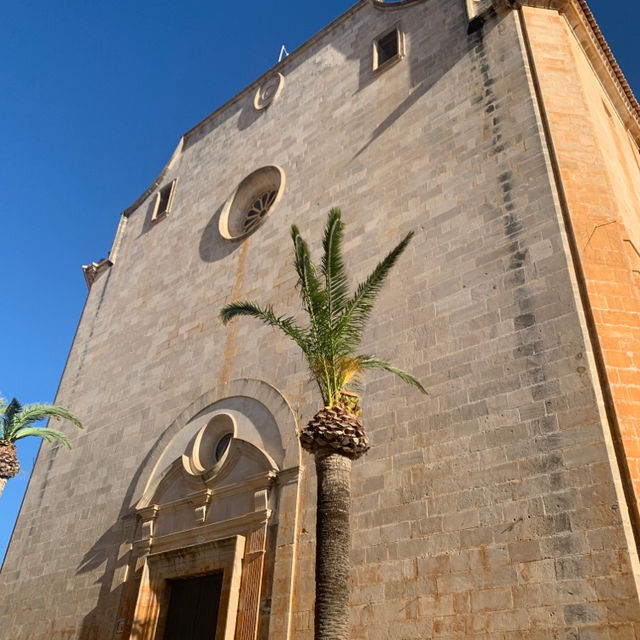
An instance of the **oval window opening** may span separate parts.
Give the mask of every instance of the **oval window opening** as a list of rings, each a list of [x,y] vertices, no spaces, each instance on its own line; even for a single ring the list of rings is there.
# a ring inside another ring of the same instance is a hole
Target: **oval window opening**
[[[222,457],[226,454],[233,436],[231,433],[227,433],[219,440],[217,444],[215,453],[216,461],[220,461]]]

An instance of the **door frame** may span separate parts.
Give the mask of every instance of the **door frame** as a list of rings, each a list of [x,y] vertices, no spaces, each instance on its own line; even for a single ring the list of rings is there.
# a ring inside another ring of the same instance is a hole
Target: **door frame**
[[[170,590],[167,586],[167,581],[173,579],[195,577],[222,570],[223,575],[217,628],[215,640],[234,640],[242,569],[242,560],[245,548],[245,536],[236,535],[226,538],[167,551],[150,554],[146,557],[134,615],[131,637],[137,640],[161,640],[169,604]]]

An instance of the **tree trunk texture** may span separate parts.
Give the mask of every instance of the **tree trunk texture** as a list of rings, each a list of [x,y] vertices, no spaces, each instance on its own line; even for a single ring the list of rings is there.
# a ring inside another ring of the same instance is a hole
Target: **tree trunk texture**
[[[335,453],[324,454],[320,452],[315,455],[317,478],[316,568],[315,640],[350,640],[350,557],[351,537],[350,524],[351,490],[350,482],[351,470],[351,460],[343,455]]]
[[[0,479],[0,497],[1,497],[8,479],[3,477],[1,478]]]

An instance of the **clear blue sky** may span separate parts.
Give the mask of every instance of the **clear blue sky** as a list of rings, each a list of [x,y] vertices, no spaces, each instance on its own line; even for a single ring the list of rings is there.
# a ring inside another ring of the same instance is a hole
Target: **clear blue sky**
[[[120,0],[106,2],[25,0],[5,6],[0,27],[0,210],[2,229],[0,256],[3,302],[0,318],[0,345],[4,364],[0,373],[0,392],[9,399],[15,395],[24,403],[53,400],[87,292],[80,266],[107,256],[122,211],[146,189],[167,161],[182,134],[276,63],[282,43],[290,52],[351,6],[351,0],[240,2],[220,2],[197,0],[141,2]],[[635,93],[640,96],[640,46],[636,31],[636,3],[588,0],[597,20]],[[0,502],[0,560],[4,554],[40,441],[29,439],[18,443],[23,473],[8,482]]]

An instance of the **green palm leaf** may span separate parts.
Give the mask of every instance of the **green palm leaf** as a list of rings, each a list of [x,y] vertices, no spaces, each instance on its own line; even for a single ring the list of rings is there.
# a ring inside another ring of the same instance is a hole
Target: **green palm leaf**
[[[299,278],[297,283],[304,306],[309,315],[313,333],[317,332],[323,329],[325,309],[325,294],[317,274],[317,269],[311,258],[309,249],[307,244],[302,238],[297,227],[293,225],[291,229],[291,234],[294,246],[294,264]]]
[[[22,404],[14,397],[8,405],[7,405],[5,400],[5,406],[2,415],[2,426],[1,430],[2,440],[8,442],[12,442],[12,436],[16,419],[22,409]]]
[[[348,297],[348,282],[342,256],[342,245],[344,224],[341,220],[341,209],[334,208],[330,210],[324,234],[323,245],[324,250],[321,269],[325,279],[325,286],[329,316],[333,327],[336,319],[343,313]]]
[[[59,442],[68,449],[71,449],[71,445],[68,439],[62,432],[49,428],[27,427],[23,427],[17,431],[13,438],[14,442],[22,438],[32,436],[40,437],[49,444],[53,444],[55,442]]]
[[[36,403],[23,406],[15,397],[8,405],[4,399],[0,397],[0,439],[7,443],[12,443],[20,439],[30,436],[40,437],[49,443],[60,442],[66,447],[70,448],[70,444],[66,436],[60,432],[46,427],[34,427],[33,424],[45,419],[67,420],[80,429],[84,428],[79,419],[71,412],[63,408],[48,404]]]
[[[312,351],[309,339],[304,330],[297,326],[293,318],[289,316],[277,316],[273,311],[272,306],[264,307],[249,301],[242,301],[244,302],[231,303],[224,306],[220,312],[219,316],[225,326],[231,320],[238,316],[246,316],[256,318],[263,321],[267,325],[279,328],[289,337],[294,340],[306,355],[310,358]]]
[[[32,404],[23,407],[13,416],[13,424],[11,430],[11,434],[15,434],[20,430],[30,426],[34,423],[44,419],[53,418],[57,420],[65,419],[69,421],[77,427],[82,428],[81,422],[68,410],[48,404]]]
[[[296,225],[292,225],[291,234],[294,245],[294,263],[298,277],[298,286],[304,307],[308,314],[310,323],[309,332],[313,354],[313,362],[311,368],[317,380],[324,398],[330,405],[333,401],[333,388],[329,354],[327,348],[330,342],[331,322],[328,314],[327,297],[326,289],[323,289],[317,274],[317,269],[310,256],[310,252],[307,244],[302,238]]]
[[[361,366],[362,370],[373,369],[380,369],[388,371],[398,376],[406,383],[418,388],[422,393],[426,394],[427,392],[419,381],[413,376],[407,372],[387,362],[369,355],[359,355],[356,359]]]
[[[233,302],[224,306],[219,315],[224,324],[236,316],[249,316],[259,319],[268,325],[279,328],[301,348],[307,360],[312,377],[319,386],[325,406],[332,406],[340,402],[341,387],[356,384],[359,372],[369,369],[384,369],[397,375],[404,381],[425,392],[421,384],[410,374],[386,362],[370,356],[358,356],[354,354],[372,310],[374,302],[388,274],[412,238],[413,233],[409,233],[376,267],[372,273],[356,290],[353,296],[349,298],[347,277],[342,255],[343,225],[340,209],[331,209],[325,227],[323,241],[323,254],[320,271],[321,279],[311,258],[309,248],[294,224],[291,229],[294,251],[294,263],[298,278],[296,286],[299,290],[304,308],[309,318],[309,327],[300,328],[291,316],[277,316],[271,306],[264,307],[254,302]]]

